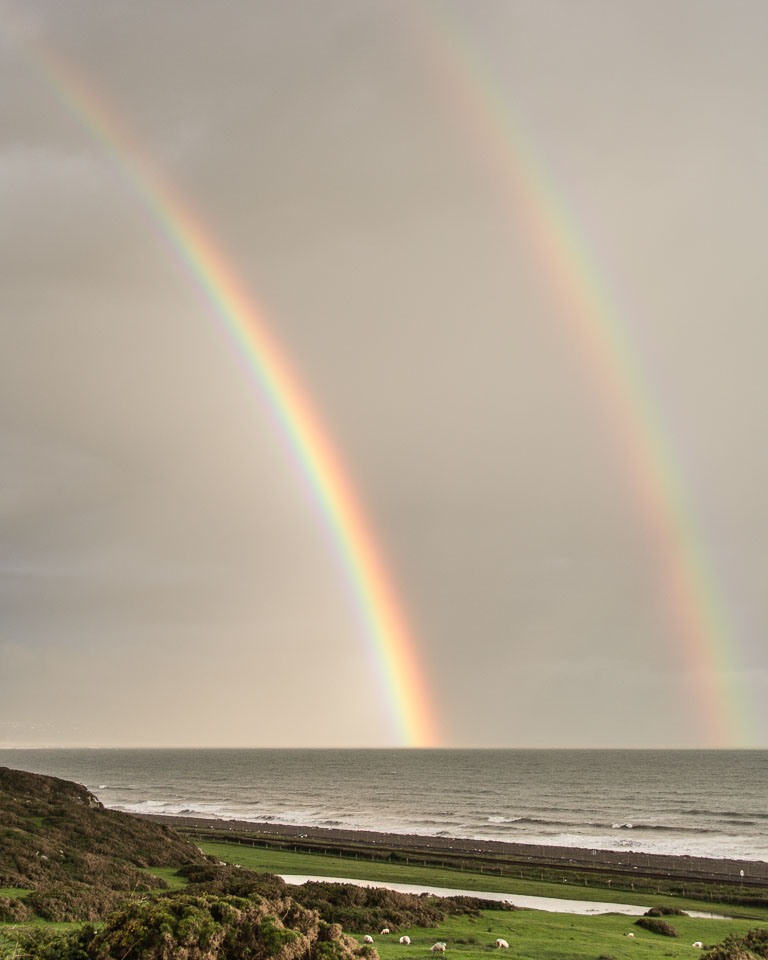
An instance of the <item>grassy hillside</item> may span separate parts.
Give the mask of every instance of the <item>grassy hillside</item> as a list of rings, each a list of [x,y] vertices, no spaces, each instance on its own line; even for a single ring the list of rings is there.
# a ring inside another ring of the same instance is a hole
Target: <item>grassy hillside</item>
[[[356,876],[364,879],[401,880],[479,890],[504,888],[508,892],[607,900],[606,892],[565,884],[420,867],[346,860],[223,844],[206,847],[209,857],[168,827],[106,809],[84,787],[61,780],[0,768],[0,958],[21,960],[417,960],[433,957],[432,945],[441,940],[454,960],[489,960],[488,954],[503,955],[505,960],[681,960],[747,960],[768,956],[768,927],[752,919],[701,919],[669,913],[642,928],[633,918],[614,914],[579,916],[510,909],[469,897],[435,898],[323,883],[288,888],[278,877],[256,870]],[[718,910],[718,902],[693,904],[663,895],[657,901]],[[647,892],[621,892],[616,899],[647,904]],[[509,942],[508,951],[495,948],[497,936]],[[373,945],[362,944],[364,934],[373,937]],[[411,938],[409,945],[398,942],[403,934]],[[692,946],[700,940],[709,950]]]
[[[178,836],[172,829],[123,813],[107,810],[85,787],[63,780],[0,767],[0,921],[21,922],[35,917],[55,921],[99,919],[131,891],[141,891],[164,886],[164,881],[149,876],[142,868],[156,866],[171,867],[204,862],[204,856],[193,843]]]
[[[710,947],[731,934],[743,935],[751,925],[746,921],[697,920],[689,917],[672,918],[680,936],[675,938],[658,935],[637,926],[633,918],[610,914],[599,916],[580,916],[520,910],[509,913],[484,911],[481,918],[449,917],[435,929],[410,928],[398,933],[397,937],[374,936],[374,942],[382,960],[424,960],[433,955],[429,948],[438,940],[446,941],[447,960],[488,960],[492,955],[509,960],[634,960],[702,960],[706,952],[691,945],[698,940]],[[509,950],[496,949],[494,942],[498,936],[509,942]],[[411,945],[406,949],[397,942],[403,933],[411,937]]]
[[[8,942],[6,957],[21,960],[168,960],[270,960],[428,960],[435,955],[430,949],[438,940],[445,943],[448,960],[489,960],[493,955],[508,960],[708,960],[753,960],[753,954],[741,952],[741,941],[736,941],[735,948],[711,953],[692,946],[698,940],[709,948],[729,937],[743,937],[755,923],[737,920],[702,920],[683,916],[670,918],[679,937],[665,936],[640,928],[632,918],[612,914],[585,917],[525,910],[514,911],[486,910],[444,914],[439,919],[429,918],[429,925],[392,923],[391,935],[381,935],[381,909],[402,910],[406,905],[404,899],[382,900],[367,917],[360,913],[360,923],[343,927],[324,918],[323,913],[288,898],[264,898],[254,892],[247,896],[184,892],[132,901],[114,913],[99,931],[89,927],[52,937],[44,929]],[[344,887],[337,887],[329,899],[313,894],[313,899],[347,911],[356,908],[357,891],[349,897]],[[407,909],[432,911],[432,902],[408,904]],[[494,944],[498,936],[509,942],[509,950],[498,950]],[[374,942],[369,949],[362,944],[362,936],[370,934]],[[766,945],[752,933],[747,942]],[[398,942],[402,935],[410,936],[410,945]]]

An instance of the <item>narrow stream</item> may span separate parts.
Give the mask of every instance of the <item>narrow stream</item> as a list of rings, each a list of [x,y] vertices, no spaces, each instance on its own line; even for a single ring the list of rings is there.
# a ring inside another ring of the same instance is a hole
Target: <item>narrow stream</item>
[[[552,912],[585,915],[616,913],[632,916],[642,916],[649,907],[627,904],[553,898],[515,894],[446,888],[435,886],[427,887],[415,884],[374,882],[348,878],[328,877],[301,875],[280,875],[287,884],[300,885],[310,881],[351,884],[364,887],[382,887],[399,892],[416,894],[427,893],[440,897],[459,896],[466,896],[511,903],[518,907]],[[728,919],[724,915],[690,910],[685,912],[690,917],[712,919]]]

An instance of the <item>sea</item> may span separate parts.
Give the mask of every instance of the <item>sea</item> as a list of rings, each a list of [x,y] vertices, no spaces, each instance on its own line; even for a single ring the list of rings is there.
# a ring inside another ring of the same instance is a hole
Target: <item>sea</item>
[[[473,838],[602,849],[768,861],[768,751],[534,750],[434,750],[398,749],[359,750],[209,749],[14,749],[0,751],[0,765],[66,778],[84,784],[108,807],[130,812],[164,814],[460,838]]]

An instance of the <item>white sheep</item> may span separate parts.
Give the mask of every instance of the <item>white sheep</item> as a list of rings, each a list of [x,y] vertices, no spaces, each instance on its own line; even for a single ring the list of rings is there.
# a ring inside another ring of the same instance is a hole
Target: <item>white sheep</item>
[[[390,933],[390,929],[385,927],[381,930],[380,935],[389,935]]]
[[[497,938],[495,942],[497,948],[502,948],[509,949],[509,944],[505,939],[501,938]]]
[[[441,952],[446,953],[446,942],[437,942],[430,948],[431,952]]]
[[[627,933],[627,937],[632,938],[636,937],[634,936],[636,935],[632,932],[628,932],[630,933]]]
[[[399,943],[402,944],[408,945],[412,942],[409,936],[405,935],[406,936],[402,936],[399,940]]]
[[[703,948],[703,942],[701,941],[696,941],[691,945],[694,947],[699,948]]]
[[[369,935],[364,935],[363,940],[364,943],[369,944],[373,944],[373,938]]]

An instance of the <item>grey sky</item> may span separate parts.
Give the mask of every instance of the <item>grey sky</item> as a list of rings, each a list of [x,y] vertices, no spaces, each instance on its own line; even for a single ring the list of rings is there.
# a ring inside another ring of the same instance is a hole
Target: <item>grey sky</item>
[[[684,486],[697,551],[709,564],[725,614],[723,690],[746,718],[746,742],[768,747],[768,561],[768,454],[764,446],[768,188],[766,6],[759,2],[383,2],[26,2],[0,32],[0,523],[0,744],[377,745],[393,742],[384,701],[333,546],[274,422],[226,336],[108,151],[58,101],[35,53],[43,45],[82,70],[152,161],[192,204],[260,303],[337,441],[401,589],[433,687],[445,746],[708,746],[685,674],[686,657],[665,613],[657,560],[618,454],[593,373],[569,336],[548,277],[532,252],[529,225],[502,189],[505,158],[477,125],[473,83],[486,75],[499,122],[523,125],[538,163],[615,305]],[[451,76],[451,65],[473,62],[478,72]]]

